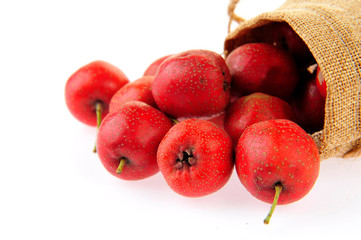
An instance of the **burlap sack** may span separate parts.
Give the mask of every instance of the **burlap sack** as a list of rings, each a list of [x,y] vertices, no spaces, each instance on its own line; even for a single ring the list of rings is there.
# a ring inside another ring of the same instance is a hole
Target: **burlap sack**
[[[227,36],[224,46],[226,55],[239,45],[252,41],[252,30],[273,21],[286,21],[299,36],[303,39],[319,65],[324,76],[327,86],[327,95],[325,107],[325,120],[323,130],[312,135],[318,146],[322,159],[333,157],[352,157],[359,156],[361,152],[361,66],[361,0],[288,0],[284,5],[274,11],[261,14],[256,17],[240,23],[237,28]]]

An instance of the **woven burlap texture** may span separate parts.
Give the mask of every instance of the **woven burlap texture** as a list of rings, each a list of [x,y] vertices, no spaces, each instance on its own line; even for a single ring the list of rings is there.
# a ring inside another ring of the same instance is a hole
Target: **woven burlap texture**
[[[226,38],[224,45],[226,55],[239,45],[252,41],[250,34],[254,28],[263,26],[270,22],[286,21],[305,42],[321,69],[327,85],[327,95],[325,107],[325,120],[323,130],[312,135],[320,151],[321,159],[332,157],[355,157],[361,154],[361,103],[360,99],[361,91],[361,0],[288,0],[279,8],[271,12],[263,13],[238,25]]]

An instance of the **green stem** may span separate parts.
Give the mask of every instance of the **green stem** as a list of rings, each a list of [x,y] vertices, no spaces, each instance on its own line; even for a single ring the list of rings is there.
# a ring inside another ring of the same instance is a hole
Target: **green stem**
[[[276,206],[280,195],[282,191],[282,186],[280,183],[275,185],[275,194],[273,202],[270,210],[267,216],[264,220],[264,224],[269,224],[270,218],[271,218]]]
[[[177,119],[173,118],[171,118],[171,119],[173,123],[174,124],[178,124],[179,122]]]
[[[101,102],[97,102],[95,103],[95,107],[97,122],[97,130],[98,132],[102,119],[103,106]],[[96,144],[95,143],[93,150],[94,154],[95,153],[97,152],[96,148]]]
[[[127,161],[127,159],[123,157],[120,159],[120,162],[116,171],[117,174],[121,174],[122,171]]]

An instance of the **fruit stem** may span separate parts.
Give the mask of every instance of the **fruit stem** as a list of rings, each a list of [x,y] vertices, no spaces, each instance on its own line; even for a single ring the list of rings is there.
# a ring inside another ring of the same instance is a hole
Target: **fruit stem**
[[[120,159],[120,162],[116,171],[117,174],[120,174],[122,171],[126,163],[127,159],[123,157]]]
[[[179,122],[177,119],[173,118],[171,118],[171,120],[173,123],[174,124],[178,124]]]
[[[95,104],[96,117],[97,121],[97,130],[98,132],[102,119],[103,106],[101,102],[97,101]],[[93,150],[94,154],[95,153],[97,152],[96,148],[96,144],[95,143]]]
[[[267,216],[264,220],[264,224],[269,224],[270,218],[271,218],[276,206],[280,195],[282,191],[282,185],[279,183],[275,185],[275,194],[273,202],[270,210]]]

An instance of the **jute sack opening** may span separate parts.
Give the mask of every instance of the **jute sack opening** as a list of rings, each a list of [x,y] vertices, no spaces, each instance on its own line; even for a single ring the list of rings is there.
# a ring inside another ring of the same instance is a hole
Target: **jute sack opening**
[[[266,25],[271,22],[287,22],[306,44],[320,67],[327,85],[327,96],[325,106],[325,120],[323,130],[311,134],[319,149],[322,160],[331,157],[355,157],[360,155],[361,151],[361,73],[361,0],[289,0],[275,11],[263,13],[246,21],[241,20],[239,25],[226,38],[224,45],[225,56],[238,46],[252,41],[252,30]]]

